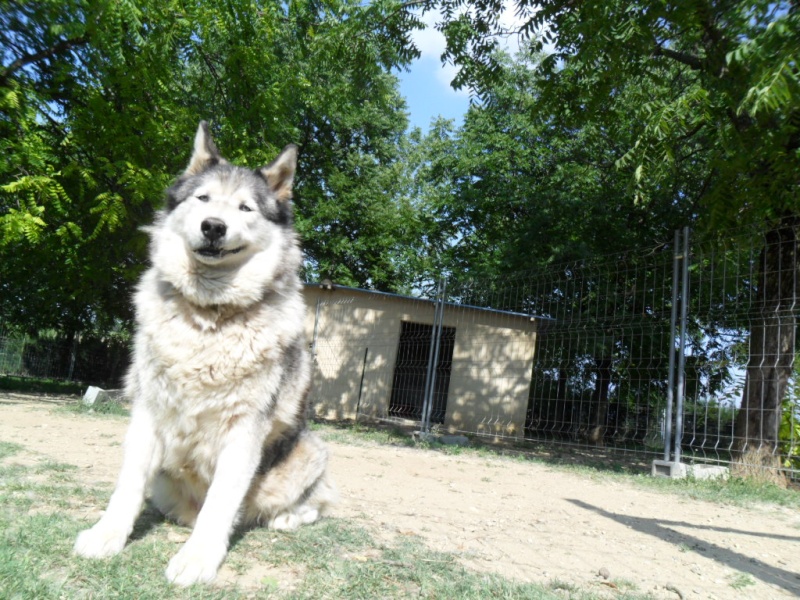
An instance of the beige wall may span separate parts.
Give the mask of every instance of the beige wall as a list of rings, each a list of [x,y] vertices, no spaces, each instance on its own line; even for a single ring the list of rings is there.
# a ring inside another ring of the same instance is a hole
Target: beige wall
[[[457,327],[447,404],[447,409],[444,426],[451,431],[475,432],[502,436],[523,436],[535,345],[535,322],[522,318],[513,318],[493,313],[454,308],[444,320],[444,325]]]
[[[306,327],[309,343],[313,342],[315,323],[317,330],[314,371],[310,401],[315,415],[327,419],[355,419],[357,406],[359,417],[387,418],[402,320],[433,324],[434,310],[432,302],[340,289],[332,291],[306,285],[305,295],[308,306]],[[459,307],[447,307],[443,325],[457,329],[444,426],[449,430],[508,436],[523,436],[535,341],[535,322],[525,318]],[[358,394],[363,374],[360,399]]]
[[[317,416],[327,419],[355,419],[357,407],[359,416],[387,418],[394,370],[402,320],[432,323],[433,307],[432,303],[343,290],[328,291],[307,285],[305,295],[308,306],[306,328],[309,341],[313,343],[315,315],[319,315],[317,326],[316,356],[311,395],[312,408]],[[362,391],[359,404],[359,387]]]

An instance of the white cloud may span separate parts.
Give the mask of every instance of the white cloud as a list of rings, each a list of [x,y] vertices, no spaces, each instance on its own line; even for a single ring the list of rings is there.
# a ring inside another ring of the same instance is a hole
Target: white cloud
[[[446,44],[444,36],[439,31],[435,29],[435,25],[441,18],[439,11],[432,11],[424,14],[421,20],[425,25],[425,29],[414,31],[412,37],[414,43],[420,51],[423,58],[432,57],[438,60],[445,48]]]
[[[441,19],[441,13],[437,11],[429,11],[422,16],[422,20],[425,25],[425,29],[414,31],[412,38],[421,54],[421,61],[426,67],[435,70],[436,80],[454,94],[468,96],[469,90],[456,91],[451,88],[450,84],[458,72],[458,68],[451,64],[441,64],[441,56],[446,48],[446,42],[444,36],[434,27]],[[499,19],[500,25],[507,31],[516,31],[526,22],[530,15],[516,15],[516,2],[506,3],[504,10]],[[509,35],[498,38],[499,47],[513,55],[519,51],[520,44],[519,35]]]
[[[460,96],[468,96],[468,90],[456,90],[451,87],[451,82],[459,71],[454,65],[441,62],[441,56],[447,47],[444,35],[435,28],[436,23],[442,19],[439,11],[431,11],[422,16],[422,20],[425,25],[425,29],[414,31],[412,38],[421,54],[420,63],[415,67],[430,70],[440,84],[450,93]]]

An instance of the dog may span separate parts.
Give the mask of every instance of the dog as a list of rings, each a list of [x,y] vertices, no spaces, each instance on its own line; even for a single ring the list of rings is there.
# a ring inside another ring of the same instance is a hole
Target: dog
[[[193,528],[192,534],[165,569],[168,580],[182,586],[212,581],[226,555],[233,529],[258,525],[286,531],[317,520],[336,501],[336,490],[327,472],[328,453],[322,441],[308,429],[306,412],[311,370],[304,330],[305,306],[298,272],[303,259],[293,224],[291,197],[297,158],[297,146],[289,145],[268,165],[255,171],[233,165],[221,157],[205,122],[200,122],[188,168],[167,191],[167,204],[149,228],[151,265],[138,284],[134,298],[136,321],[133,358],[124,389],[132,403],[130,424],[124,442],[123,466],[106,511],[97,524],[79,534],[73,550],[79,556],[94,558],[113,556],[123,550],[149,491],[151,501],[166,517]]]

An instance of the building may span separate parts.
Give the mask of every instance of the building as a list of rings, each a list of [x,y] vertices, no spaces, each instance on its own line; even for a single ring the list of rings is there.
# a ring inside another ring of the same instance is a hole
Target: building
[[[467,431],[499,436],[521,437],[524,431],[539,318],[524,314],[448,303],[444,305],[441,339],[435,369],[430,370],[435,301],[340,286],[309,284],[304,289],[308,309],[306,327],[314,359],[311,405],[315,416],[326,419],[383,419],[420,420],[426,383],[429,377],[434,381],[431,420],[450,432]]]

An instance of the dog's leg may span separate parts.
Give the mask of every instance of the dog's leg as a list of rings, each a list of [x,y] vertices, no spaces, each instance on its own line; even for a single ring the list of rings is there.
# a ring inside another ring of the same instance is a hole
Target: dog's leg
[[[263,421],[243,418],[229,432],[218,459],[214,476],[190,537],[181,549],[170,561],[166,571],[167,578],[173,583],[185,586],[200,582],[209,582],[213,580],[221,563],[227,554],[229,539],[238,518],[243,500],[250,486],[260,460],[262,442],[268,431]]]
[[[300,525],[314,522],[335,500],[335,489],[326,476],[328,453],[321,441],[315,434],[305,431],[300,436],[291,452],[278,464],[274,465],[262,476],[257,479],[245,502],[245,519],[251,523],[264,522],[272,529],[285,530],[295,529]]]
[[[124,444],[123,463],[115,490],[103,517],[91,528],[80,533],[74,546],[74,552],[83,557],[97,558],[113,556],[122,550],[142,508],[148,483],[160,465],[162,452],[160,444],[157,440],[151,418],[147,410],[134,410]]]

